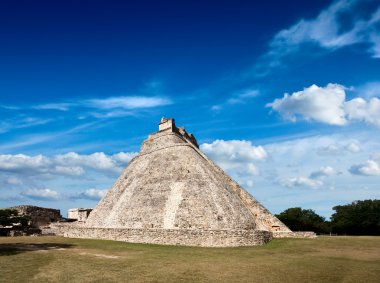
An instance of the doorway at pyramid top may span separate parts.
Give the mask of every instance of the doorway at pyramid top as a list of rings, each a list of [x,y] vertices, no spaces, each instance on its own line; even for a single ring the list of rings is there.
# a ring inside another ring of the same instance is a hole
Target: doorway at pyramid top
[[[159,125],[159,129],[158,133],[165,132],[172,132],[178,134],[187,141],[191,143],[198,148],[199,148],[199,146],[195,137],[192,133],[188,133],[183,126],[176,127],[174,118],[169,118],[162,117],[160,122]]]

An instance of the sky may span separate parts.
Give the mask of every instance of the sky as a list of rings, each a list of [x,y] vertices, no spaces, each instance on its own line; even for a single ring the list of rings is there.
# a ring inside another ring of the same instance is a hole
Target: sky
[[[68,208],[95,206],[135,155],[148,135],[158,130],[158,123],[162,116],[173,118],[195,136],[204,152],[274,214],[291,207],[311,209],[328,219],[333,212],[333,207],[359,200],[380,198],[380,0],[294,1],[193,0],[127,1],[0,1],[0,207],[27,204],[60,209],[65,217]]]

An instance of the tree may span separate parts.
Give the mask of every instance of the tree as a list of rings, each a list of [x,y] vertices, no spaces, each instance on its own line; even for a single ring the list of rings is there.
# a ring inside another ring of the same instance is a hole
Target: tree
[[[332,207],[336,212],[332,215],[331,219],[332,231],[336,233],[354,235],[380,235],[380,200],[365,200],[361,201],[355,201],[350,204]]]
[[[291,208],[287,209],[276,216],[278,218],[293,231],[313,231],[317,233],[325,233],[329,232],[328,223],[326,222],[324,217],[320,216],[310,209],[303,209],[300,207]]]
[[[28,222],[30,221],[30,217],[25,215],[18,215],[18,211],[14,209],[0,209],[0,225],[3,226],[10,226],[15,223],[21,223],[22,226],[28,226]]]

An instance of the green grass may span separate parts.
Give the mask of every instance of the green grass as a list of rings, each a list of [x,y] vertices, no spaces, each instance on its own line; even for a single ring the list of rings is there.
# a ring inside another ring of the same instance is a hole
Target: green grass
[[[204,248],[134,244],[111,241],[72,239],[57,237],[18,237],[10,238],[1,237],[0,242],[0,282],[193,282],[357,282],[380,282],[380,237],[322,237],[315,239],[275,239],[265,246],[230,248]]]

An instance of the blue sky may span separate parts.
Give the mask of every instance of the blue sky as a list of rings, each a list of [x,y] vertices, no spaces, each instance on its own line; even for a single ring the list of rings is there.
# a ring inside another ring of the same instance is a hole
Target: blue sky
[[[380,0],[351,1],[227,1],[1,1],[0,9],[0,208],[21,203],[60,208],[64,215],[70,207],[93,207],[136,153],[147,134],[157,131],[157,124],[162,116],[171,117],[195,135],[202,150],[275,214],[295,205],[311,209],[328,218],[334,206],[358,199],[380,198]]]

